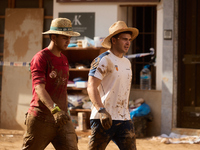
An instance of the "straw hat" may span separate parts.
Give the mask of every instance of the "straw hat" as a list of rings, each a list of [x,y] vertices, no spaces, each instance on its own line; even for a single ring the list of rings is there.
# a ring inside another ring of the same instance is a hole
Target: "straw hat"
[[[43,34],[58,34],[68,36],[80,36],[80,33],[72,31],[72,25],[70,20],[66,18],[57,18],[53,20],[52,20],[51,24],[50,29],[49,31],[43,32]]]
[[[109,36],[106,37],[102,43],[102,46],[106,48],[111,48],[111,44],[110,39],[115,35],[119,33],[127,31],[131,31],[132,33],[131,41],[132,40],[133,40],[138,36],[139,32],[137,28],[131,28],[127,27],[126,23],[122,21],[117,21],[119,22],[115,22],[109,29]]]

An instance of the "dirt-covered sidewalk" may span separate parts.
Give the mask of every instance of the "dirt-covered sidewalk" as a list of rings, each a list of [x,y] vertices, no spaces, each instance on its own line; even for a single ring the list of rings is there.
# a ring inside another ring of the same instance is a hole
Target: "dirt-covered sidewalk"
[[[200,149],[200,144],[165,144],[159,141],[152,140],[152,137],[150,137],[148,138],[137,139],[136,141],[137,145],[137,150],[189,150],[196,150]],[[14,130],[0,129],[0,150],[20,150],[22,143],[22,139],[24,131]],[[87,150],[87,145],[89,140],[90,130],[89,130],[85,132],[79,131],[77,131],[77,134],[79,138],[79,144],[78,142],[79,150]],[[119,150],[116,145],[112,142],[111,142],[106,149],[107,150]],[[53,146],[51,144],[44,150],[54,150]]]

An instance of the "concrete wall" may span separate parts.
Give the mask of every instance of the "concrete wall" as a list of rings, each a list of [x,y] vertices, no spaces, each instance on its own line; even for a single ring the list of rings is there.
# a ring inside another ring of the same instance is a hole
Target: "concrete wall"
[[[34,54],[39,51],[42,47],[42,41],[43,19],[43,9],[7,9],[5,16],[5,23],[4,46],[4,53],[3,62],[30,62]],[[2,85],[1,108],[1,128],[14,129],[21,129],[25,128],[24,122],[25,118],[25,114],[29,108],[29,104],[32,98],[32,87],[29,69],[29,67],[23,66],[3,66]]]
[[[157,6],[157,32],[156,30],[157,34],[156,49],[156,90],[162,90],[162,75],[163,67],[162,69],[163,53],[163,1],[161,1]]]
[[[163,67],[162,90],[162,100],[161,109],[162,107],[161,114],[161,133],[169,134],[171,132],[172,126],[172,120],[173,96],[173,51],[173,38],[172,36],[172,40],[164,40],[163,38],[163,57],[162,61],[163,64],[162,69]],[[173,33],[174,31],[174,0],[163,0],[163,31],[166,30],[172,30]]]

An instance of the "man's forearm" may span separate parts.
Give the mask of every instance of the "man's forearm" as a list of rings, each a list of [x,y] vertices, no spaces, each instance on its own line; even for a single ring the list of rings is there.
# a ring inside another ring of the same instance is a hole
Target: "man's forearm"
[[[38,96],[44,105],[51,111],[54,107],[54,103],[47,91],[46,92],[45,85],[41,84],[39,86],[38,84],[35,88],[35,90]]]
[[[89,76],[88,83],[88,85],[87,90],[90,98],[94,106],[98,111],[100,109],[98,108],[104,107],[104,106],[101,100],[100,94],[98,88],[99,84],[100,86],[101,80],[95,77],[91,76]]]
[[[104,107],[103,103],[101,101],[100,95],[98,90],[96,89],[90,88],[92,89],[88,88],[88,93],[91,100],[95,108],[98,110],[102,107]]]

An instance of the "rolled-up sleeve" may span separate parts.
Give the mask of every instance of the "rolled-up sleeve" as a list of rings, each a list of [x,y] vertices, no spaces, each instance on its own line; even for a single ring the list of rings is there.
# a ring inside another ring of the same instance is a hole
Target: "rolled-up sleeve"
[[[35,86],[39,84],[46,84],[46,74],[47,62],[44,57],[45,56],[41,55],[37,54],[39,55],[35,55],[32,60],[31,62],[31,66],[30,66],[32,77],[32,81],[34,85]]]

